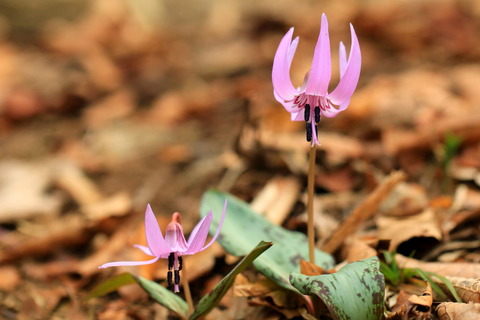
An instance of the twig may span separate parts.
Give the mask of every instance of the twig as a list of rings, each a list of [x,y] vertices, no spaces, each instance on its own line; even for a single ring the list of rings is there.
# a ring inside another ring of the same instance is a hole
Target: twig
[[[322,250],[328,253],[333,253],[338,249],[348,236],[354,232],[361,224],[361,223],[374,215],[382,201],[389,195],[396,185],[405,179],[405,174],[399,170],[391,174],[366,198],[363,203],[356,207],[349,217],[344,222],[334,233],[332,236],[322,248]]]

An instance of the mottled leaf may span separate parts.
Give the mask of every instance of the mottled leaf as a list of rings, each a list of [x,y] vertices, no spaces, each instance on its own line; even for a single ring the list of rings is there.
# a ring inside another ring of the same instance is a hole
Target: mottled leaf
[[[217,305],[217,304],[229,289],[233,283],[236,276],[243,271],[259,256],[266,250],[271,247],[273,243],[269,242],[264,242],[262,241],[245,257],[237,264],[233,270],[228,274],[217,284],[213,290],[201,299],[195,309],[190,318],[192,320],[200,318],[206,314]]]
[[[306,236],[302,233],[287,230],[271,223],[260,215],[252,211],[248,204],[231,195],[215,191],[209,191],[204,194],[201,204],[201,215],[204,216],[211,210],[215,213],[211,228],[211,233],[216,230],[225,199],[229,200],[225,220],[218,241],[227,252],[236,256],[245,256],[259,241],[271,241],[275,243],[268,251],[253,262],[255,267],[268,278],[285,288],[298,292],[289,282],[289,276],[291,272],[300,271],[299,260],[308,260],[308,245]],[[316,264],[327,270],[334,266],[334,259],[328,254],[316,249],[315,258]]]
[[[372,257],[367,259],[352,263],[345,266],[336,273],[326,275],[308,276],[297,273],[292,273],[290,280],[293,285],[303,294],[314,295],[318,296],[326,305],[333,319],[348,319],[369,320],[382,319],[384,310],[384,276],[379,270],[379,262],[377,257]]]

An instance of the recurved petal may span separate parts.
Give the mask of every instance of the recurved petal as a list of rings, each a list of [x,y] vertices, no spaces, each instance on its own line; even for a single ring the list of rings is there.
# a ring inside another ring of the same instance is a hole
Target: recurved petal
[[[331,62],[330,43],[328,27],[328,22],[325,14],[322,14],[320,33],[315,49],[312,65],[306,89],[306,94],[313,94],[322,96],[326,96],[331,76]]]
[[[292,112],[291,115],[291,121],[305,121],[304,109],[300,110],[302,111],[294,112]]]
[[[151,251],[150,248],[147,247],[142,245],[134,245],[134,247],[139,249],[143,251],[146,255],[155,256]]]
[[[202,250],[206,249],[207,248],[213,244],[219,235],[223,224],[226,213],[228,202],[228,200],[225,200],[224,204],[224,208],[223,208],[221,217],[218,225],[217,230],[215,234],[209,243],[202,248]]]
[[[360,73],[361,67],[361,53],[359,43],[354,29],[352,25],[350,25],[351,31],[351,43],[352,43],[347,65],[338,85],[327,97],[333,104],[337,105],[341,105],[345,102],[350,99],[357,85]]]
[[[339,44],[339,60],[340,74],[340,78],[342,78],[345,72],[347,66],[348,60],[347,62],[346,50],[345,46],[342,41]]]
[[[284,100],[291,100],[297,92],[294,86],[292,85],[290,77],[290,65],[293,58],[294,53],[297,47],[298,39],[295,39],[292,43],[293,28],[291,28],[282,39],[276,52],[274,59],[272,71],[272,80],[273,86],[278,95]]]
[[[293,107],[295,107],[295,103],[292,101],[294,100],[286,101],[274,90],[274,96],[277,101],[282,104],[287,111],[291,113],[291,112],[295,112],[296,109]]]
[[[195,227],[192,232],[188,240],[188,248],[184,254],[193,254],[197,252],[201,251],[205,243],[209,230],[212,219],[212,212],[210,211]]]
[[[142,265],[151,264],[155,262],[161,258],[159,257],[154,257],[156,258],[146,261],[124,261],[112,262],[104,264],[102,264],[104,265],[97,267],[101,269],[110,267],[125,266],[133,266]]]
[[[156,256],[160,256],[166,253],[172,251],[168,244],[162,236],[160,228],[153,212],[150,205],[148,204],[146,209],[145,216],[145,230],[147,243],[150,250],[152,254]]]

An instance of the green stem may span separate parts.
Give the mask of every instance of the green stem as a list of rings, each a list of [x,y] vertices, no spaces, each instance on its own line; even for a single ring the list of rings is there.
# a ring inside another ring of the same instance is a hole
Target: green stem
[[[314,190],[315,168],[316,146],[315,144],[310,148],[309,157],[309,161],[308,178],[307,189],[308,193],[307,202],[307,212],[308,216],[307,227],[308,240],[309,250],[309,260],[311,263],[315,263],[315,250],[314,252],[315,244],[314,216],[314,208],[313,204],[314,200]]]

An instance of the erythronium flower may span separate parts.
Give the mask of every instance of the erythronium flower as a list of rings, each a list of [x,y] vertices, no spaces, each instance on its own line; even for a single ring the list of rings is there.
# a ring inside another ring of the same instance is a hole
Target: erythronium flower
[[[179,292],[180,274],[182,267],[182,256],[194,254],[204,250],[213,244],[220,232],[226,213],[227,202],[226,200],[224,206],[217,230],[215,234],[209,243],[205,245],[206,240],[212,220],[212,212],[210,211],[195,227],[192,231],[188,240],[185,239],[180,219],[180,214],[177,212],[172,215],[172,220],[166,227],[165,239],[162,235],[160,228],[153,212],[148,203],[145,214],[145,230],[147,246],[138,245],[134,245],[146,254],[155,257],[147,261],[123,261],[106,263],[98,268],[105,268],[119,266],[131,266],[151,264],[155,262],[161,258],[168,259],[168,267],[167,282],[170,287],[174,283],[174,292]]]
[[[321,20],[320,34],[316,45],[311,69],[306,75],[303,85],[298,89],[293,86],[290,79],[290,66],[299,41],[297,36],[292,42],[293,28],[288,31],[281,41],[275,55],[272,73],[272,79],[274,90],[274,95],[277,101],[281,103],[290,114],[292,121],[306,121],[307,141],[312,141],[312,146],[319,143],[317,137],[317,126],[322,115],[331,119],[348,107],[352,95],[357,85],[361,67],[361,53],[358,41],[353,27],[350,23],[351,37],[351,49],[347,60],[345,46],[340,42],[339,50],[340,80],[337,86],[331,93],[327,92],[331,76],[331,67],[330,44],[328,29],[328,22],[324,13]]]

